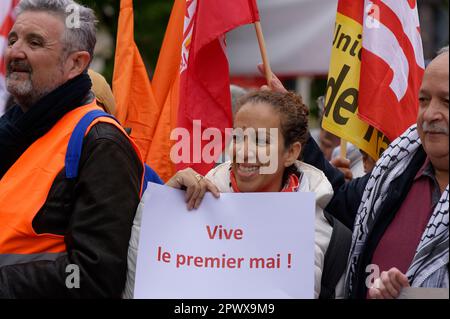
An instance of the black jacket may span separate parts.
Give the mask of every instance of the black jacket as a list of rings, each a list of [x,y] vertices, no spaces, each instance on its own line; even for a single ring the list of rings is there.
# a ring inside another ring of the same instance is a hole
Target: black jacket
[[[380,209],[380,213],[374,227],[373,231],[369,234],[365,249],[356,270],[355,284],[351,298],[366,298],[367,294],[366,279],[369,273],[366,273],[366,267],[371,264],[372,257],[385,231],[393,220],[401,205],[411,189],[415,177],[426,160],[426,154],[422,146],[421,146],[404,173],[398,178],[393,181],[389,187],[386,198]],[[361,178],[355,179],[350,182],[346,183],[343,174],[329,163],[324,157],[318,146],[311,137],[305,146],[303,160],[307,163],[316,167],[322,170],[333,185],[334,195],[326,209],[327,212],[331,214],[351,229],[353,229],[354,224],[364,191],[371,174],[368,174]]]
[[[127,137],[114,126],[106,123],[97,123],[85,138],[80,162],[78,179],[71,181],[66,179],[64,168],[55,180],[46,202],[33,221],[33,227],[37,234],[48,233],[64,236],[67,249],[67,256],[61,257],[54,262],[43,261],[0,267],[0,298],[120,298],[126,279],[128,246],[134,217],[139,201],[139,194],[143,170],[142,165]],[[66,280],[71,273],[66,273],[67,265],[77,265],[80,270],[80,289],[70,289],[66,288]]]

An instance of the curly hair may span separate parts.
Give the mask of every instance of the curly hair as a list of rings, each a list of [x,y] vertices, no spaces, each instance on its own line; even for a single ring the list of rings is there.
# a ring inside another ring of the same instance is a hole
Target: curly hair
[[[302,98],[294,93],[293,92],[283,93],[268,91],[255,91],[244,96],[239,100],[236,115],[243,105],[250,103],[263,103],[271,106],[274,110],[280,114],[281,124],[281,131],[285,142],[284,145],[287,148],[299,141],[302,146],[307,142],[309,136],[308,131],[308,125],[309,109],[303,102]]]

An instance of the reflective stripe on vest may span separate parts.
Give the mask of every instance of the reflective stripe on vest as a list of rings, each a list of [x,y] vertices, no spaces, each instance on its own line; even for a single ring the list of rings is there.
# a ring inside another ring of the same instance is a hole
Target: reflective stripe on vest
[[[63,236],[52,234],[36,234],[32,226],[32,222],[37,214],[43,207],[56,177],[64,168],[68,144],[74,129],[82,118],[88,113],[94,110],[100,110],[95,101],[88,105],[80,107],[68,113],[54,125],[50,131],[31,145],[14,164],[3,177],[0,181],[0,265],[14,259],[26,261],[28,257],[34,255],[37,259],[32,260],[46,260],[50,257],[66,252],[66,247]],[[136,146],[119,124],[112,118],[97,118],[90,126],[86,132],[87,135],[91,127],[99,122],[104,122],[114,125],[124,133],[129,139],[140,159],[140,154]]]
[[[39,261],[55,261],[59,258],[68,255],[64,252],[62,253],[53,253],[31,254],[24,255],[12,254],[0,254],[0,267],[12,265],[22,264]]]

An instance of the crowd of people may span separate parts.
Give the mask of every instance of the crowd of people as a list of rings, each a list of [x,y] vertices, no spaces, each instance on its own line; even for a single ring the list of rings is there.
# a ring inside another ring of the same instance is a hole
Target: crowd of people
[[[10,108],[0,121],[0,298],[113,298],[132,297],[136,251],[139,230],[134,229],[143,209],[141,201],[145,181],[163,182],[143,161],[137,147],[128,133],[111,115],[116,107],[107,81],[89,69],[96,43],[94,11],[69,0],[22,0],[18,5],[17,19],[9,35],[5,54],[6,86],[13,99]],[[314,192],[316,196],[315,223],[315,298],[397,299],[404,287],[449,288],[448,204],[449,126],[448,120],[449,56],[448,47],[441,50],[426,69],[419,95],[420,105],[416,123],[392,143],[377,162],[373,161],[357,179],[351,171],[350,161],[338,158],[331,162],[331,152],[323,152],[311,136],[308,124],[309,110],[300,97],[287,91],[275,74],[269,84],[254,92],[239,92],[234,113],[234,133],[230,148],[232,155],[203,177],[191,169],[178,172],[166,185],[186,191],[187,209],[199,208],[206,191],[219,198],[220,193],[283,192]],[[277,129],[276,169],[270,173],[261,175],[260,170],[265,165],[253,150],[273,151],[273,135],[257,136],[241,135],[242,129]],[[78,265],[82,283],[78,289],[68,289],[66,283],[68,265]],[[68,28],[65,23],[67,5],[75,5],[81,21],[80,28]],[[367,268],[375,264],[381,275],[369,282]]]

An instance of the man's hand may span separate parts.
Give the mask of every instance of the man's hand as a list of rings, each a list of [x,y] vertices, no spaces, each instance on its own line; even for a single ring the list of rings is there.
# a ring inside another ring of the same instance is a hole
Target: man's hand
[[[396,268],[392,268],[391,270],[382,273],[380,278],[377,279],[373,287],[369,289],[369,299],[395,299],[399,297],[402,289],[406,287],[410,287],[410,285],[407,277]]]
[[[261,87],[261,90],[266,91],[272,91],[282,93],[286,93],[288,92],[279,79],[272,72],[271,80],[268,84]],[[266,76],[265,73],[264,65],[260,63],[257,67],[260,72],[263,76]]]
[[[330,162],[333,166],[337,168],[343,173],[346,180],[346,181],[350,181],[353,179],[353,175],[351,170],[350,167],[350,160],[339,157],[332,159]]]
[[[190,168],[180,171],[166,183],[166,185],[174,188],[186,190],[186,201],[188,210],[198,209],[207,191],[211,192],[216,198],[220,198],[220,191],[213,183]]]

